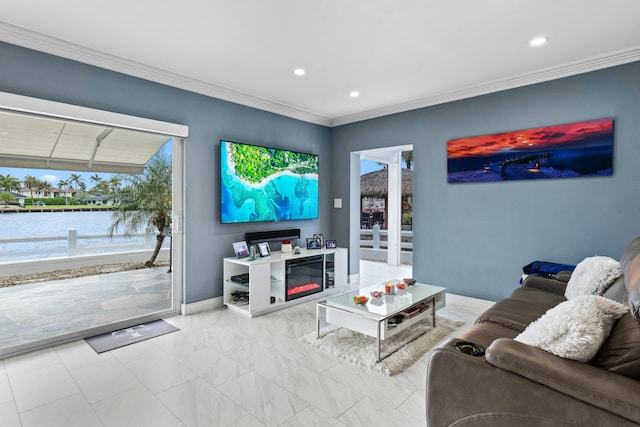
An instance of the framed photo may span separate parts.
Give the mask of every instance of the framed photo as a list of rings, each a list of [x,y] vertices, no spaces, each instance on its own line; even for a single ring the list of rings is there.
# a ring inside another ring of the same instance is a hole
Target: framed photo
[[[317,249],[321,249],[322,247],[321,241],[319,239],[315,238],[307,238],[306,240],[307,244],[307,248],[308,250]]]
[[[319,240],[320,245],[321,249],[324,245],[324,243],[323,234],[314,234],[313,237],[314,238]]]
[[[325,245],[326,248],[328,249],[332,249],[337,247],[337,244],[335,240],[326,240]]]
[[[260,256],[262,257],[269,256],[271,252],[270,249],[268,242],[262,242],[258,244],[258,248]]]
[[[447,181],[453,184],[461,183],[534,179],[550,179],[580,177],[600,177],[613,175],[613,144],[614,140],[613,117],[587,121],[549,126],[485,135],[473,136],[447,141]]]
[[[238,258],[246,257],[250,255],[249,254],[247,243],[244,241],[240,241],[238,242],[234,242],[233,245],[234,250],[235,254]]]

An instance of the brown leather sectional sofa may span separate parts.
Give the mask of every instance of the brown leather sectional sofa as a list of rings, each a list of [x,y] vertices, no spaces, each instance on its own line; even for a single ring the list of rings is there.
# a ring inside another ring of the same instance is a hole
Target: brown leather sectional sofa
[[[630,311],[616,322],[609,336],[593,359],[586,363],[565,359],[512,339],[549,309],[566,300],[563,294],[570,274],[558,274],[554,279],[530,275],[509,297],[499,301],[479,317],[473,327],[462,337],[445,341],[433,353],[430,359],[427,376],[427,423],[429,427],[456,426],[518,427],[545,426],[640,426],[640,238],[636,238],[626,249],[621,259],[623,275],[602,295],[630,306]],[[456,349],[456,344],[463,341],[479,344],[486,349],[486,354],[474,356]]]

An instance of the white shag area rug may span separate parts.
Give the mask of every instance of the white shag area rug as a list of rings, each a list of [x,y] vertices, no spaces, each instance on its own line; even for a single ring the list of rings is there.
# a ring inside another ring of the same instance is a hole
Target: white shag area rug
[[[420,321],[390,338],[381,342],[381,354],[384,358],[380,363],[376,362],[377,354],[377,344],[375,338],[343,328],[336,328],[326,333],[326,328],[321,331],[321,338],[317,338],[316,331],[302,336],[300,341],[322,350],[334,356],[390,376],[401,372],[410,366],[426,352],[432,348],[448,335],[464,324],[464,322],[453,320],[445,316],[436,315],[436,327],[434,328],[430,317]]]

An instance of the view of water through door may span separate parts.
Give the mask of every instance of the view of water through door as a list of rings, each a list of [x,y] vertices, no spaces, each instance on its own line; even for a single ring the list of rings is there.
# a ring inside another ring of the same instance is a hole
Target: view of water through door
[[[170,135],[154,134],[85,123],[72,123],[48,117],[25,116],[0,111],[0,130],[7,147],[12,143],[32,146],[32,152],[49,156],[48,164],[57,168],[42,168],[46,160],[33,156],[0,162],[0,358],[60,342],[130,326],[174,314],[178,311],[177,285],[171,263],[180,259],[181,244],[180,233],[172,232],[172,218],[181,215],[181,193],[174,188],[176,175],[171,164],[179,163],[183,141]],[[77,153],[77,158],[69,160],[69,152]],[[153,206],[153,199],[164,201]],[[151,207],[141,211],[140,205]],[[155,192],[164,192],[160,198]]]

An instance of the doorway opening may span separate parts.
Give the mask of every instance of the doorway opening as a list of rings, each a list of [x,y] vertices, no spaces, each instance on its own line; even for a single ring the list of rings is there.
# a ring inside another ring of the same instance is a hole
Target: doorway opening
[[[395,266],[412,264],[412,252],[413,230],[412,224],[413,172],[413,145],[406,145],[361,151],[352,154],[357,155],[360,171],[358,175],[360,182],[356,184],[359,204],[358,212],[353,212],[353,203],[351,215],[359,215],[359,259],[382,262]]]
[[[3,309],[3,331],[0,335],[0,357],[6,357],[56,344],[150,321],[178,313],[182,286],[182,153],[187,127],[9,94],[0,93],[0,192],[5,194],[0,217],[17,224],[0,235],[0,262],[6,282],[0,288],[0,302],[10,304]],[[164,226],[158,227],[159,221],[146,223],[119,215],[142,195],[135,193],[161,162],[165,162],[165,189],[169,202],[164,208]],[[129,264],[143,264],[153,256],[157,257],[151,268],[140,268]],[[124,219],[117,228],[110,230],[116,218]]]

